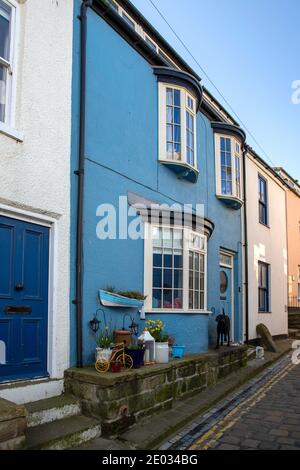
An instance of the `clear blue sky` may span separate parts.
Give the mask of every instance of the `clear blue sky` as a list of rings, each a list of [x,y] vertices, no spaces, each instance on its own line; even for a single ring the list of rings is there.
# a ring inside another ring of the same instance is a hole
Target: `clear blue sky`
[[[153,0],[201,65],[229,102],[276,166],[282,166],[296,179],[300,179],[300,105],[292,104],[291,96],[293,91],[291,85],[294,80],[300,80],[300,0],[294,0],[164,0]],[[177,50],[202,78],[202,82],[215,96],[223,104],[222,100],[213,87],[164,22],[148,0],[132,0],[135,5],[172,46]],[[248,142],[268,163],[272,164],[248,134]]]

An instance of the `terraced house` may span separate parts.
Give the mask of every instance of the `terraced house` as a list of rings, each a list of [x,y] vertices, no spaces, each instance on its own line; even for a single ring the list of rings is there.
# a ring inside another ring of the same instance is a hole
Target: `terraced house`
[[[81,277],[72,296],[77,302],[72,311],[72,363],[89,363],[93,361],[96,339],[88,325],[98,307],[97,292],[111,285],[122,291],[139,291],[146,295],[143,318],[162,319],[168,332],[191,353],[207,351],[209,343],[215,341],[216,317],[223,309],[231,318],[231,339],[236,342],[243,341],[243,278],[242,268],[243,246],[242,231],[243,209],[243,167],[245,135],[236,123],[201,85],[200,77],[183,60],[136,9],[130,2],[117,2],[94,1],[83,6],[86,17],[83,24],[75,20],[73,76],[80,68],[79,56],[86,58],[81,64],[81,91],[75,78],[74,96],[84,96],[84,108],[73,107],[73,139],[72,170],[81,172],[84,185],[78,184],[79,174],[72,176],[73,234],[75,234],[75,214],[80,203],[79,226],[80,240],[73,238],[73,266],[77,247],[77,261],[82,264]],[[107,213],[100,206],[110,204],[120,212],[120,197],[124,197],[134,216],[138,213],[137,205],[144,204],[147,214],[140,215],[141,227],[149,236],[135,240],[117,236],[99,237],[97,231]],[[133,314],[141,329],[146,325],[137,311],[105,307],[106,314],[116,326],[122,327],[124,313]],[[190,205],[191,224],[183,230],[176,223],[176,214],[186,204]],[[155,218],[150,209],[152,204],[163,204],[169,207],[169,219],[167,223],[160,221],[159,208]],[[79,15],[82,2],[77,1],[74,16]],[[82,135],[81,148],[76,145],[75,135]],[[84,39],[80,41],[80,25]]]
[[[0,155],[1,177],[0,200],[0,397],[21,403],[61,394],[63,388],[63,374],[69,363],[69,281],[70,181],[71,115],[72,45],[73,2],[0,0]]]

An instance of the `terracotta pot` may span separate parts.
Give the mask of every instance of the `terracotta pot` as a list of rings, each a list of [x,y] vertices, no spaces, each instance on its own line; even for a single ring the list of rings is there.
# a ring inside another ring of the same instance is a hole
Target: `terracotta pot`
[[[124,343],[126,347],[127,346],[131,345],[131,332],[127,330],[116,330],[115,332],[114,330],[115,343]]]

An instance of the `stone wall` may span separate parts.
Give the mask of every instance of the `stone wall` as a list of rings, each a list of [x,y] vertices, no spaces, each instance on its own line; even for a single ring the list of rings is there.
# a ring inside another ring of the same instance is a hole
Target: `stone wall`
[[[221,379],[247,364],[247,346],[224,349],[219,353],[210,353],[192,356],[163,365],[156,365],[126,372],[115,374],[110,373],[104,374],[97,373],[94,368],[70,369],[65,372],[65,392],[81,399],[83,411],[86,415],[101,419],[102,434],[109,436],[115,435],[119,432],[126,429],[143,417],[154,413],[159,410],[172,407],[174,400],[180,400],[201,392],[203,390],[213,386]]]
[[[24,445],[25,441],[25,432],[27,424],[26,419],[26,411],[24,407],[17,405],[6,400],[0,398],[0,450],[13,450],[22,449]]]

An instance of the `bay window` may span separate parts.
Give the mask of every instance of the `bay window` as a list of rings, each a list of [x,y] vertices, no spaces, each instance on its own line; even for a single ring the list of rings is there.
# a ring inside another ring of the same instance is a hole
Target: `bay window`
[[[192,94],[185,88],[177,86],[167,85],[161,82],[159,85],[159,121],[160,147],[159,156],[160,160],[165,161],[178,162],[189,166],[195,168],[197,167],[196,154],[196,134],[195,130],[196,110],[196,100]]]
[[[193,231],[192,229],[173,226],[167,226],[147,224],[147,231],[148,235],[145,241],[145,291],[147,295],[145,306],[147,310],[158,311],[162,310],[167,311],[206,311],[206,236]]]
[[[242,175],[241,171],[242,165],[242,156],[241,143],[234,137],[225,135],[215,134],[215,149],[216,171],[216,191],[218,196],[228,200],[233,199],[242,202]]]

